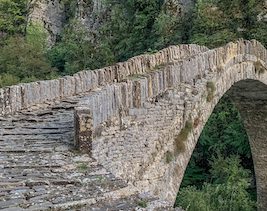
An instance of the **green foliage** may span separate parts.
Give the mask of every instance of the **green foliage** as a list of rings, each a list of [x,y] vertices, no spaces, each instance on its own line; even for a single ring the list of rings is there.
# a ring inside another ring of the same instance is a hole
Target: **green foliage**
[[[0,33],[4,33],[7,35],[21,34],[25,33],[26,25],[26,20],[27,12],[28,0],[0,0]]]
[[[60,2],[64,7],[66,16],[66,20],[67,22],[71,20],[72,20],[75,15],[75,14],[77,7],[77,1],[75,0],[61,0]],[[92,2],[90,1],[89,1],[87,2]]]
[[[137,203],[137,205],[143,208],[146,208],[147,206],[147,201],[145,200],[139,200]]]
[[[104,39],[108,45],[112,50],[114,47],[114,53],[116,60],[123,61],[131,57],[142,53],[151,49],[160,48],[170,42],[170,38],[173,33],[172,29],[175,23],[175,19],[162,11],[163,0],[143,0],[133,1],[135,0],[120,1],[108,0],[108,3],[113,5],[110,16],[110,20],[103,28],[103,35]]]
[[[266,36],[267,31],[266,24],[259,20],[258,20],[257,16],[261,11],[263,0],[256,1],[252,0],[232,0],[234,1],[226,0],[222,0],[214,1],[206,0],[202,1],[198,0],[194,12],[192,16],[192,27],[187,40],[191,43],[196,43],[207,46],[212,48],[220,46],[230,41],[233,41],[241,37],[248,39],[256,38],[260,41],[265,45],[267,44],[266,40]]]
[[[77,169],[81,172],[84,172],[88,170],[89,167],[88,166],[86,163],[80,163],[77,165]]]
[[[227,210],[232,211],[236,211],[243,210],[248,211],[256,209],[256,204],[251,198],[247,190],[250,186],[250,174],[249,170],[243,168],[240,163],[241,162],[238,156],[233,156],[226,158],[220,156],[217,158],[213,158],[210,172],[214,181],[211,183],[205,183],[202,187],[198,189],[194,186],[189,186],[180,190],[177,196],[176,206],[180,206],[189,211],[204,211],[208,210],[213,211],[223,211]]]
[[[20,79],[17,77],[13,75],[6,73],[2,73],[4,74],[0,74],[0,87],[3,87],[13,85],[19,83]]]
[[[205,183],[200,191],[195,186],[190,186],[181,190],[178,195],[177,200],[176,206],[180,206],[188,211],[230,211],[252,211],[256,210],[254,202],[250,199],[248,194],[246,190],[247,185],[243,183],[237,183],[235,184],[227,183],[215,185]]]
[[[24,38],[18,37],[13,37],[6,40],[6,45],[0,48],[0,73],[2,80],[7,77],[8,81],[1,84],[6,85],[10,85],[19,81],[30,81],[29,79],[37,80],[38,79],[49,79],[51,75],[55,75],[55,72],[51,68],[47,59],[46,58],[42,49],[40,49],[40,46],[36,46],[27,42]]]
[[[190,161],[188,166],[183,180],[182,187],[189,185],[195,185],[199,187],[205,182],[210,182],[212,179],[209,172],[211,165],[210,161],[208,159],[212,158],[212,156],[220,154],[224,156],[224,157],[237,154],[241,157],[242,165],[246,168],[251,168],[253,165],[251,158],[251,153],[247,135],[241,120],[241,118],[236,107],[234,107],[229,97],[225,96],[220,101],[215,108],[204,128],[201,134],[196,147]]]
[[[40,23],[34,23],[32,22],[28,24],[26,31],[26,37],[27,43],[28,43],[43,51],[45,51],[47,47],[47,39],[48,35],[45,31],[43,27]]]
[[[239,183],[245,184],[245,187],[248,188],[251,181],[251,176],[250,178],[251,173],[248,169],[244,169],[241,164],[241,160],[240,160],[239,156],[234,155],[228,156],[230,157],[225,158],[221,155],[216,156],[218,157],[213,157],[212,161],[211,162],[211,168],[210,172],[212,176],[211,179],[212,183],[219,184],[228,183],[232,184]]]
[[[69,75],[77,72],[87,68],[92,69],[98,68],[98,67],[112,63],[114,60],[111,52],[103,43],[99,46],[95,46],[87,37],[87,33],[85,29],[77,22],[73,21],[69,25],[65,30],[62,37],[61,41],[56,44],[48,53],[48,57],[52,63],[52,66],[58,69],[61,75]]]

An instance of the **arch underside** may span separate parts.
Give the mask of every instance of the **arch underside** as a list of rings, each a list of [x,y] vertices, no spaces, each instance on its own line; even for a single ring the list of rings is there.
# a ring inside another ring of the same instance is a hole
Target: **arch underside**
[[[246,130],[248,135],[252,154],[255,172],[256,177],[257,193],[257,199],[259,206],[259,210],[266,210],[267,206],[267,86],[259,81],[253,80],[245,80],[237,83],[227,92],[231,97],[238,109],[240,113]]]

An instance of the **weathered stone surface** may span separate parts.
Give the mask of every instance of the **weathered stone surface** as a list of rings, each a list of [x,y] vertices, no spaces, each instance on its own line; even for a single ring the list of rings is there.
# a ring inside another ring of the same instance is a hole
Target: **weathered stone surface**
[[[31,3],[33,9],[32,10],[29,18],[32,22],[37,23],[44,27],[48,35],[48,40],[50,44],[51,44],[55,43],[56,39],[59,35],[63,28],[66,17],[64,5],[61,0],[32,0]]]
[[[78,108],[76,108],[74,116],[75,126],[75,142],[74,144],[77,149],[83,152],[87,153],[91,153],[92,147],[93,126],[93,122],[92,115],[89,109],[80,107]]]

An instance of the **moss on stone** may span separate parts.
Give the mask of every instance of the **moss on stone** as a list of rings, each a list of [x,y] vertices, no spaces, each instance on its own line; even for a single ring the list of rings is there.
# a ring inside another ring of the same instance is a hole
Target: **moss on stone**
[[[172,161],[174,157],[172,152],[168,151],[165,153],[166,163],[168,164]]]
[[[139,200],[137,203],[137,205],[143,208],[146,208],[147,206],[147,201],[145,200]]]
[[[206,85],[207,90],[208,94],[207,92],[207,99],[206,97],[207,102],[211,102],[213,100],[216,89],[214,82],[210,81],[208,81]]]

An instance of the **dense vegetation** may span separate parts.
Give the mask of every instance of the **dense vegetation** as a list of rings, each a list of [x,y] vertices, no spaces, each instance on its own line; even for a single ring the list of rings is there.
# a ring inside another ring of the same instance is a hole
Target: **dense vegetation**
[[[263,0],[198,0],[193,8],[182,16],[175,8],[171,8],[161,0],[106,0],[107,5],[111,5],[108,14],[109,20],[102,26],[97,40],[88,39],[87,32],[81,24],[75,18],[76,0],[67,0],[61,1],[65,6],[67,13],[65,29],[53,47],[49,48],[46,43],[47,35],[39,24],[29,22],[28,16],[32,8],[31,0],[0,0],[0,87],[17,83],[57,77],[61,75],[72,74],[83,69],[93,69],[127,59],[132,56],[146,52],[153,52],[171,44],[188,43],[196,43],[212,47],[218,46],[241,37],[248,39],[255,38],[267,46],[267,24],[257,18],[263,7]]]
[[[205,127],[199,139],[186,171],[184,177],[180,190],[177,197],[176,206],[180,206],[191,211],[204,211],[208,210],[213,211],[217,211],[231,210],[235,211],[242,210],[242,211],[255,210],[256,204],[256,195],[255,178],[253,170],[253,164],[248,139],[239,114],[237,110],[232,104],[230,99],[226,96],[220,100]]]
[[[0,87],[23,82],[54,78],[63,75],[72,74],[83,69],[92,69],[111,64],[145,52],[153,52],[172,44],[189,43],[195,43],[208,46],[212,48],[240,38],[250,39],[255,38],[267,47],[267,24],[260,20],[259,15],[262,11],[264,0],[196,0],[194,7],[182,16],[177,10],[166,5],[164,0],[106,0],[107,5],[111,5],[107,15],[109,19],[102,27],[96,40],[89,39],[83,26],[75,18],[76,0],[62,0],[67,12],[67,17],[64,31],[52,47],[47,45],[47,34],[40,24],[29,22],[29,15],[31,8],[31,0],[0,0]],[[247,138],[238,113],[227,97],[216,108],[200,138],[199,143],[188,167],[176,205],[193,210],[253,210],[255,206],[255,188],[253,176],[253,167]]]

